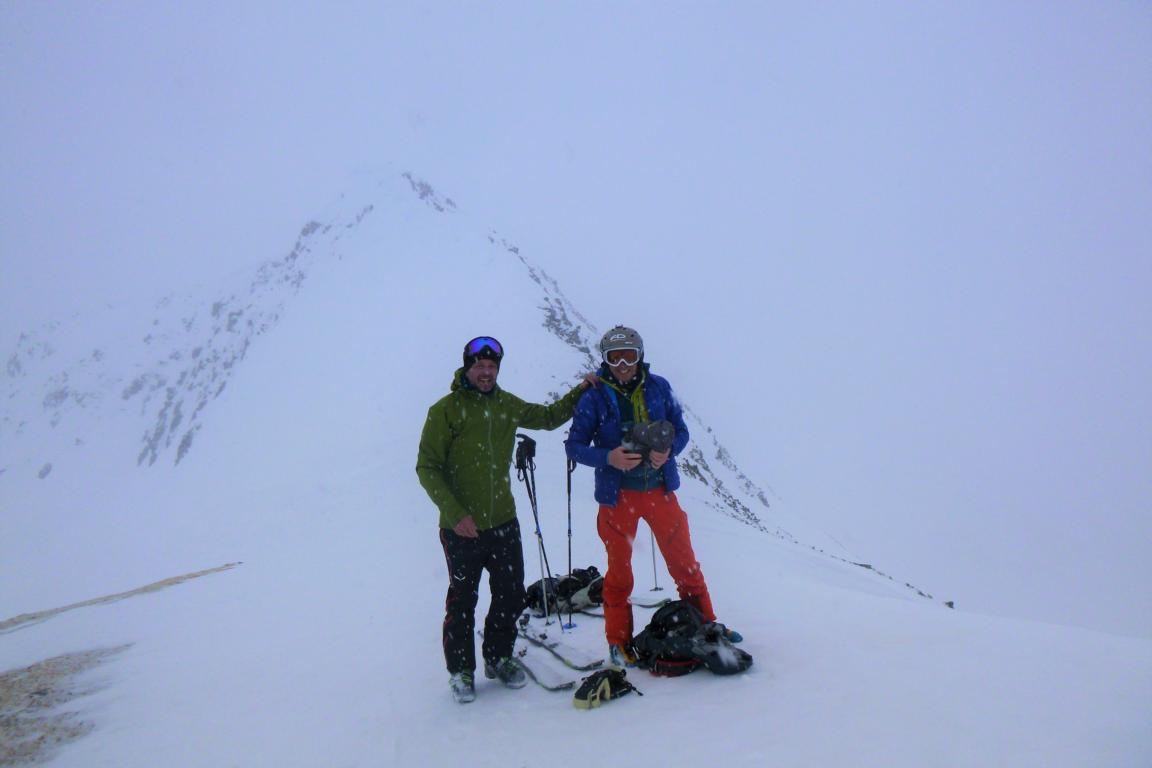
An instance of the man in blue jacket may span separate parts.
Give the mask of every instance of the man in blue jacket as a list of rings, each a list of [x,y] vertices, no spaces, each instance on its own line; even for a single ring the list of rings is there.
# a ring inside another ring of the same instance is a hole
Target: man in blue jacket
[[[637,661],[631,649],[633,620],[629,597],[633,588],[632,547],[640,518],[645,520],[651,529],[681,598],[698,608],[706,621],[716,621],[708,588],[692,547],[687,517],[675,497],[681,481],[674,458],[688,445],[689,435],[681,407],[667,380],[650,372],[641,337],[634,329],[618,325],[607,332],[600,341],[602,385],[585,391],[578,402],[565,448],[573,461],[595,468],[595,498],[600,505],[597,522],[598,532],[606,548],[608,563],[603,585],[606,636],[613,664],[632,666]],[[648,449],[633,442],[635,428],[650,424],[674,433],[666,450]],[[729,638],[736,641],[740,636],[729,630]]]

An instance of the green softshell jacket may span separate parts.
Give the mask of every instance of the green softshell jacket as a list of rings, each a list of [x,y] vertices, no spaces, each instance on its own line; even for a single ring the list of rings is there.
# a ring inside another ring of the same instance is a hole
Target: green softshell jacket
[[[547,406],[527,402],[496,386],[488,395],[463,384],[463,368],[456,371],[450,393],[429,408],[420,442],[416,469],[420,482],[440,512],[439,526],[449,530],[470,514],[479,530],[489,529],[509,522],[517,516],[509,478],[517,428],[554,430],[568,421],[583,390],[579,385],[562,398]]]

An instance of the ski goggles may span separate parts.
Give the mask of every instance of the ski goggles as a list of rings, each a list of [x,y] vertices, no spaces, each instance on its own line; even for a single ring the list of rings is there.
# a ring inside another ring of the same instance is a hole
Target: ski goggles
[[[499,341],[494,338],[493,337],[476,337],[467,343],[465,349],[465,354],[470,357],[478,355],[486,349],[488,349],[498,357],[502,357],[504,353],[502,346]]]
[[[638,364],[640,356],[639,351],[634,349],[616,349],[605,352],[605,361],[610,367],[631,366]]]

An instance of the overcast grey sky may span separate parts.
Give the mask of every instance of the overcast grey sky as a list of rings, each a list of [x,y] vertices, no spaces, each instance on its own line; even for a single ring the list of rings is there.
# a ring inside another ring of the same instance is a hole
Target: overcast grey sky
[[[606,3],[316,3],[0,3],[0,291],[2,336],[76,308],[252,265],[288,251],[300,226],[338,195],[349,171],[383,162],[414,171],[501,230],[557,278],[594,323],[633,322],[649,341],[650,355],[755,477],[819,520],[862,558],[974,608],[1152,634],[1152,368],[1152,5],[1118,2]]]

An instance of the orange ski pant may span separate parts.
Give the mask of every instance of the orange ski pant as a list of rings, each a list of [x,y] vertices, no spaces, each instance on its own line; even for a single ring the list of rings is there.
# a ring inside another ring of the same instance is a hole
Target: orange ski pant
[[[629,597],[633,589],[632,546],[640,519],[645,520],[652,532],[681,598],[697,607],[707,621],[714,621],[715,617],[705,579],[692,547],[687,517],[674,494],[660,489],[646,491],[621,490],[615,507],[600,505],[597,522],[598,532],[606,548],[608,565],[603,584],[603,594],[606,634],[608,644],[627,644],[633,638],[633,618]]]

